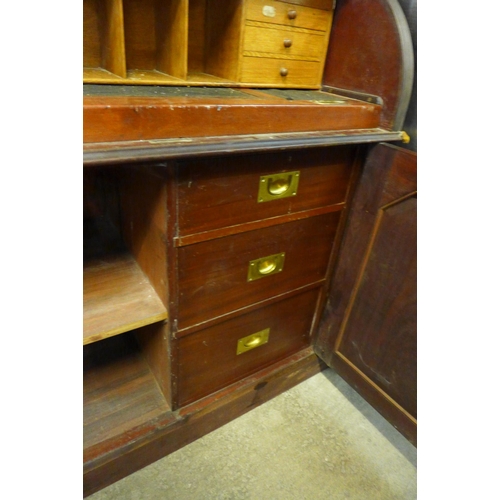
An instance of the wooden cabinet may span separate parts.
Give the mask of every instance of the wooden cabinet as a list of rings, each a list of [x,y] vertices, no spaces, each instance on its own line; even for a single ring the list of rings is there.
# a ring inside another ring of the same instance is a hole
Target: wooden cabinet
[[[324,369],[331,361],[323,347],[333,298],[344,285],[336,285],[339,269],[349,265],[349,253],[343,245],[353,232],[352,211],[378,187],[359,179],[370,143],[405,140],[404,131],[383,126],[401,112],[385,105],[399,101],[407,78],[401,60],[376,61],[377,71],[396,80],[388,95],[368,95],[369,87],[335,89],[323,83],[334,80],[330,63],[323,69],[330,43],[334,2],[330,0],[232,0],[223,3],[207,0],[84,0],[84,324],[84,477],[86,496],[192,441]],[[391,2],[385,23],[377,23],[376,30],[401,30]],[[336,8],[345,13],[360,3],[371,5],[376,0],[342,0]],[[391,300],[379,293],[374,314],[385,316]],[[401,213],[397,212],[386,230],[398,232]],[[412,255],[390,251],[390,260]],[[345,15],[332,25],[342,32]],[[394,271],[403,277],[404,263]],[[375,272],[372,289],[381,277]],[[404,59],[404,45],[396,48]],[[401,406],[409,403],[393,395]],[[368,67],[374,59],[365,54]],[[379,361],[369,358],[370,368]]]

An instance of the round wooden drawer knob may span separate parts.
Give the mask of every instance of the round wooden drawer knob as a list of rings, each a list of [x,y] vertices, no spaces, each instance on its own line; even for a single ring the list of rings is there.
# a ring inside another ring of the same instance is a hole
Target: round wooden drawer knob
[[[291,47],[292,45],[292,40],[290,39],[284,39],[284,47],[287,48]]]
[[[281,68],[280,70],[280,74],[282,77],[286,77],[288,74],[288,69],[286,68]]]
[[[295,19],[297,16],[297,11],[295,10],[289,10],[288,13],[288,18],[291,20]]]

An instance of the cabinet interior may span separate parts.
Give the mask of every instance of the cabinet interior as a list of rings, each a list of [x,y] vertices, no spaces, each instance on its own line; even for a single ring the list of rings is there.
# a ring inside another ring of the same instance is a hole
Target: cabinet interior
[[[211,0],[83,0],[84,29],[83,66],[83,82],[90,83],[219,86],[295,87],[319,88],[331,21],[332,2],[285,2],[270,0],[265,5],[259,0],[229,0],[222,2]],[[318,13],[329,20],[326,24],[302,26],[302,10],[296,20],[277,20],[284,8],[303,9],[305,17]],[[303,49],[283,49],[280,37],[290,37],[295,29],[297,38],[295,43]],[[277,74],[287,60],[295,74],[288,77]],[[249,54],[260,68],[246,68],[244,62]],[[270,33],[279,38],[262,47],[260,40],[268,39]],[[278,14],[266,17],[260,13],[264,9],[278,10]],[[307,78],[297,77],[299,73],[309,73]],[[317,54],[311,64],[311,50]],[[277,27],[290,31],[277,32]],[[309,33],[309,40],[300,40]],[[287,22],[298,27],[286,26]]]

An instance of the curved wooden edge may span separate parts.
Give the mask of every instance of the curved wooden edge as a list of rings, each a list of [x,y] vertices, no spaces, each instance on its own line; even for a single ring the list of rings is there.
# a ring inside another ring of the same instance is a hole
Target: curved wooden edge
[[[414,56],[410,29],[405,15],[397,0],[338,0],[333,22],[323,78],[323,85],[354,92],[376,95],[383,99],[384,105],[381,118],[381,127],[392,130],[401,129],[409,106],[414,77]]]

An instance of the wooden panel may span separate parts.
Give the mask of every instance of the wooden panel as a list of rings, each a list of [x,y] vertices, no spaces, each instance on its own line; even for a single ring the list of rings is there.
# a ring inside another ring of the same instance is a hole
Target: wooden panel
[[[289,299],[241,316],[189,336],[183,338],[178,341],[179,355],[179,402],[181,406],[207,395],[257,370],[304,348],[309,344],[309,335],[318,295],[318,290],[312,290]],[[267,328],[271,329],[268,343],[239,355],[236,352],[238,339]]]
[[[151,371],[155,378],[167,404],[172,408],[172,386],[171,373],[172,373],[169,341],[170,335],[168,328],[168,324],[165,322],[155,324],[146,326],[134,332],[137,340],[141,348],[141,352],[147,361]]]
[[[370,129],[379,127],[380,106],[352,100],[329,106],[326,114],[324,105],[313,102],[303,102],[261,98],[251,99],[193,98],[121,97],[105,97],[89,96],[84,98],[83,118],[85,143],[98,143],[118,141],[178,138],[181,129],[183,138],[228,135],[257,134],[310,131],[345,131],[351,129]]]
[[[188,72],[190,73],[203,72],[205,68],[205,26],[206,4],[206,0],[189,0],[189,12],[188,16],[189,21],[188,32]]]
[[[165,307],[148,280],[131,255],[125,253],[111,256],[97,260],[84,262],[83,292],[83,343],[85,344],[122,333],[135,328],[163,320],[167,318],[167,312]]]
[[[207,4],[206,31],[207,29],[206,46],[206,72],[214,75],[232,80],[237,81],[239,73],[239,56],[242,32],[242,18],[243,2],[236,0],[226,0],[222,6],[218,0],[208,0]]]
[[[384,103],[382,127],[392,129],[396,120],[398,127],[402,127],[402,120],[409,100],[413,78],[413,52],[410,33],[406,20],[399,4],[392,0],[338,0],[333,21],[328,52],[323,75],[323,85],[380,96]],[[402,106],[403,116],[398,111]]]
[[[261,26],[249,24],[245,26],[243,48],[243,55],[248,56],[260,54],[263,57],[262,53],[272,54],[275,57],[314,61],[320,61],[324,51],[324,44],[326,40],[324,34],[315,34],[305,33],[292,28],[285,28],[280,26],[276,26],[269,28]],[[292,45],[286,46],[285,40]]]
[[[315,349],[318,354],[348,381],[379,411],[412,442],[416,443],[416,177],[416,154],[393,146],[377,145],[370,153],[354,198],[324,314],[321,323]]]
[[[404,200],[383,210],[379,217],[378,226],[372,240],[369,256],[358,282],[358,287],[352,300],[348,319],[338,349],[341,354],[351,362],[368,377],[373,379],[390,397],[409,412],[413,417],[417,418],[416,339],[416,221],[417,199],[412,197]]]
[[[145,167],[137,169],[131,167],[121,172],[120,181],[121,197],[122,234],[129,249],[154,288],[157,295],[166,306],[168,300],[167,295],[167,270],[166,257],[167,247],[166,242],[167,222],[166,199],[166,184],[164,179],[155,175]]]
[[[94,69],[101,68],[121,77],[126,77],[123,25],[123,13],[121,0],[107,0],[103,1],[93,0],[84,0],[83,7],[83,62],[84,68]]]
[[[260,57],[252,57],[244,56],[242,60],[240,82],[251,84],[256,83],[274,85],[278,87],[319,87],[321,80],[321,71],[322,67],[321,63],[309,61]],[[282,76],[283,70],[286,70],[286,76]]]
[[[331,22],[333,12],[324,10],[316,9],[296,4],[292,5],[272,0],[248,0],[246,10],[246,19],[288,26],[294,26],[314,30],[327,31]],[[288,12],[293,9],[296,13],[295,19],[289,19]],[[274,8],[274,15],[267,9],[264,7],[270,7]]]
[[[156,16],[155,8],[156,0],[123,0],[125,43],[128,69],[156,69],[157,65],[156,56]]]
[[[271,218],[344,202],[355,151],[355,147],[338,147],[274,153],[263,155],[237,155],[229,157],[220,157],[179,162],[178,201],[179,214],[178,225],[180,235],[204,232],[220,227],[233,226],[256,220]],[[261,175],[300,170],[300,179],[296,196],[266,202],[258,203],[258,192]]]
[[[163,0],[158,3],[156,13],[157,51],[156,55],[157,63],[157,69],[162,72],[172,75],[175,77],[185,79],[187,75],[188,49],[188,0],[173,0],[167,1]]]
[[[289,223],[217,239],[180,248],[178,252],[179,280],[179,330],[277,295],[324,279],[336,229],[340,216],[340,212],[334,212]],[[250,261],[283,252],[286,254],[284,266],[282,271],[254,281],[247,281],[248,270]]]
[[[132,337],[126,334],[89,345],[84,347],[83,402],[83,428],[84,453],[92,447],[123,434],[168,411],[169,409],[147,364],[140,354],[137,345]]]

